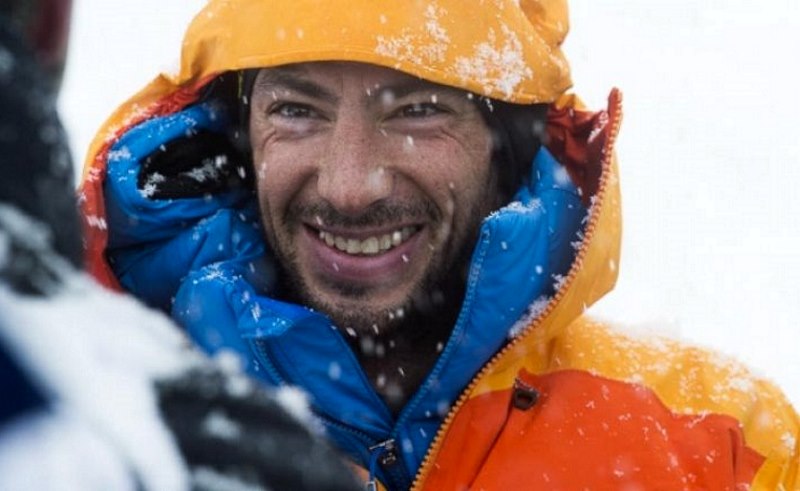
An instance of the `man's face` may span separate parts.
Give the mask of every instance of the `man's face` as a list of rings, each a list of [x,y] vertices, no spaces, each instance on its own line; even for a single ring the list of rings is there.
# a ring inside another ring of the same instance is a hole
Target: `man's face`
[[[481,221],[496,203],[495,177],[490,164],[492,141],[490,131],[467,93],[420,80],[394,70],[358,63],[319,62],[264,69],[257,75],[251,98],[250,135],[262,219],[268,242],[287,275],[294,295],[306,304],[329,315],[339,327],[364,332],[389,326],[420,298],[431,295],[469,256]]]

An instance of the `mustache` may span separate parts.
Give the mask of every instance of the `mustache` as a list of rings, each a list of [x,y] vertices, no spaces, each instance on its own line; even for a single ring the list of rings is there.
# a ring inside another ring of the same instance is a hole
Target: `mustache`
[[[336,208],[326,201],[304,204],[296,204],[290,207],[285,218],[286,224],[303,222],[338,227],[376,227],[394,223],[403,223],[421,221],[431,221],[436,222],[441,220],[442,214],[436,205],[428,199],[418,203],[377,202],[358,215],[351,215],[340,213]]]

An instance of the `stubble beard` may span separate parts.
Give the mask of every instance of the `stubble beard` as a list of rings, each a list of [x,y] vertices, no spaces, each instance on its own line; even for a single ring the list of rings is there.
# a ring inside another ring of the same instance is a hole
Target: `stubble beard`
[[[412,287],[408,296],[396,304],[375,308],[369,304],[370,288],[346,283],[328,283],[323,285],[347,300],[340,302],[328,302],[314,294],[314,288],[302,277],[297,254],[289,241],[280,241],[272,234],[268,234],[267,240],[277,258],[281,281],[279,291],[285,300],[304,305],[328,316],[338,329],[350,337],[385,337],[401,331],[408,336],[422,335],[432,330],[449,332],[459,312],[464,293],[468,266],[486,207],[487,200],[481,199],[482,204],[475,207],[481,212],[469,214],[470,222],[452,236],[435,251],[425,272]],[[297,230],[303,218],[315,217],[330,225],[376,225],[402,217],[425,215],[438,231],[441,227],[441,213],[429,202],[413,207],[379,206],[355,219],[342,217],[325,205],[291,207],[282,224],[285,230]]]

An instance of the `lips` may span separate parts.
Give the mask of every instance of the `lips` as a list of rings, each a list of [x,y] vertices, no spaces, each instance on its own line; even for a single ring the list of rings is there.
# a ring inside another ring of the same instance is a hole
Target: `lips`
[[[418,229],[414,227],[406,226],[387,233],[373,235],[362,239],[335,234],[327,231],[319,230],[319,239],[324,242],[330,247],[336,249],[349,255],[358,256],[373,256],[382,254],[391,250],[405,243]]]
[[[324,284],[390,290],[409,280],[422,264],[418,261],[427,253],[427,248],[423,249],[423,245],[428,243],[427,227],[420,225],[399,225],[380,229],[348,228],[322,228],[306,225],[305,230],[296,246],[297,252],[307,258],[312,277],[317,276]]]

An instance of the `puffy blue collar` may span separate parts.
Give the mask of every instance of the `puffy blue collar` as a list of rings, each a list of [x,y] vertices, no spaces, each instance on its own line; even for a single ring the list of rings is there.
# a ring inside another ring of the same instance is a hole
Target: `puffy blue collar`
[[[530,183],[518,191],[513,202],[484,219],[471,260],[465,297],[455,326],[435,366],[396,419],[369,383],[349,345],[324,315],[268,297],[269,288],[255,287],[271,276],[253,199],[240,194],[190,200],[151,200],[134,185],[139,161],[171,135],[180,135],[186,124],[216,126],[222,124],[197,105],[185,114],[151,121],[127,133],[111,148],[106,193],[110,238],[109,256],[122,285],[150,303],[165,306],[173,293],[172,315],[201,347],[212,353],[225,349],[237,351],[253,375],[271,385],[293,384],[308,392],[313,407],[337,445],[366,467],[370,459],[369,447],[392,438],[401,452],[401,469],[387,473],[379,470],[379,478],[398,487],[408,487],[449,407],[486,362],[514,335],[517,324],[531,315],[552,296],[573,261],[587,211],[566,171],[544,147],[533,161]]]
[[[370,384],[348,344],[325,316],[300,306],[277,301],[261,294],[252,286],[250,262],[235,261],[206,268],[191,276],[176,298],[174,312],[176,317],[205,348],[214,351],[220,348],[219,337],[238,337],[233,346],[239,353],[246,352],[251,372],[272,385],[290,384],[303,388],[310,396],[313,407],[327,425],[330,434],[340,447],[364,463],[369,460],[368,447],[392,438],[401,450],[407,477],[414,475],[449,407],[478,371],[514,333],[515,325],[548,299],[570,267],[586,211],[576,190],[561,166],[543,149],[534,162],[533,186],[519,191],[514,202],[485,219],[471,261],[465,297],[456,325],[435,366],[396,420]],[[208,311],[200,318],[181,314],[195,302],[212,303],[227,297],[233,312],[219,319]],[[208,325],[218,325],[225,333],[209,330]]]

